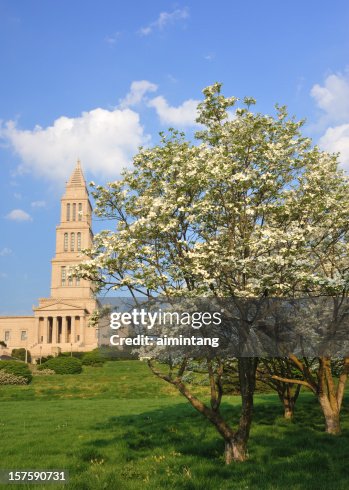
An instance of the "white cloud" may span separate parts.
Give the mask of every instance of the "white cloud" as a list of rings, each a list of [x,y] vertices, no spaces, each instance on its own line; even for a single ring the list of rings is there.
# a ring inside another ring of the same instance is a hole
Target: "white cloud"
[[[197,116],[197,106],[200,101],[191,99],[183,102],[180,106],[176,107],[171,107],[163,96],[159,96],[154,98],[149,101],[148,106],[155,108],[156,111],[160,119],[163,124],[170,124],[178,126],[190,126],[197,125],[195,121]]]
[[[340,152],[339,160],[343,167],[347,170],[349,170],[349,124],[344,124],[333,127],[329,127],[319,141],[319,146],[323,149],[329,152]]]
[[[5,247],[0,250],[0,256],[7,256],[12,254],[12,250],[10,248],[6,247]]]
[[[22,163],[18,169],[19,173],[31,172],[39,176],[43,176],[51,180],[66,179],[71,172],[78,156],[82,162],[84,169],[95,175],[115,178],[123,167],[127,166],[140,145],[145,144],[149,141],[150,137],[145,135],[137,113],[129,109],[119,109],[109,110],[97,108],[88,112],[83,112],[80,117],[71,118],[63,116],[55,120],[52,125],[45,128],[38,126],[31,130],[23,130],[18,128],[15,122],[9,121],[0,127],[0,138],[10,145],[16,154],[20,156]]]
[[[146,80],[141,80],[139,81],[135,81],[131,83],[130,90],[124,98],[120,100],[120,108],[125,108],[133,106],[139,104],[143,100],[146,93],[150,92],[154,92],[158,89],[157,85]]]
[[[326,78],[323,85],[315,84],[311,90],[311,96],[314,98],[317,105],[324,113],[324,117],[327,122],[333,122],[337,123],[349,121],[349,79],[348,75],[338,74],[332,74]]]
[[[42,208],[46,206],[46,202],[42,200],[40,201],[35,201],[31,202],[31,207],[36,208]]]
[[[152,33],[154,29],[163,30],[167,25],[175,23],[177,21],[187,19],[189,16],[189,12],[188,8],[184,8],[180,9],[177,9],[171,12],[161,12],[156,20],[148,25],[140,29],[139,32],[142,36],[146,36]]]
[[[32,221],[32,217],[26,212],[20,209],[15,209],[6,215],[6,217],[7,219],[19,222],[26,221]]]
[[[323,113],[315,128],[325,131],[319,140],[319,146],[323,149],[329,152],[340,152],[339,161],[343,167],[349,170],[349,78],[348,73],[344,74],[339,73],[330,75],[325,80],[323,85],[315,84],[311,90],[311,95]]]

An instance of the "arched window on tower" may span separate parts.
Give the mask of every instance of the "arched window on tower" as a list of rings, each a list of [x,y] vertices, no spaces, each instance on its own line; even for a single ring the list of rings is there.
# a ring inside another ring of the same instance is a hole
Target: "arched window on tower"
[[[76,286],[80,286],[80,277],[77,276],[76,279]]]
[[[72,272],[71,268],[69,268],[68,275],[68,286],[72,286],[73,284],[73,279]]]
[[[78,206],[78,221],[82,221],[82,203],[79,203]]]
[[[70,203],[68,203],[66,209],[67,213],[66,214],[66,220],[69,221],[70,221]]]
[[[70,250],[73,251],[75,250],[75,233],[71,233],[71,237]]]
[[[64,266],[62,267],[61,268],[61,286],[65,286],[66,284],[66,267]]]
[[[72,216],[72,220],[75,221],[76,221],[76,203],[73,203]]]
[[[68,250],[68,233],[64,233],[64,252],[67,252]]]
[[[81,251],[81,234],[79,231],[77,234],[77,250],[80,251]]]

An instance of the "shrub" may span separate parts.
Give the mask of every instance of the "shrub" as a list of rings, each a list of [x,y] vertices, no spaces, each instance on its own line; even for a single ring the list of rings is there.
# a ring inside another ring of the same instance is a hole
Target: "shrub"
[[[26,355],[26,349],[24,348],[18,348],[12,350],[11,356],[18,359],[22,361],[25,361]],[[31,355],[29,351],[27,351],[27,362],[31,363]]]
[[[26,378],[22,376],[18,376],[12,373],[9,373],[3,369],[1,370],[0,371],[0,385],[26,385],[28,382]]]
[[[13,374],[17,376],[25,378],[27,383],[30,383],[32,379],[32,374],[28,367],[28,365],[22,362],[14,361],[0,361],[0,371],[3,370],[7,372],[8,373]]]
[[[89,352],[85,353],[82,359],[82,364],[96,367],[100,367],[101,366],[105,363],[106,359],[102,356],[100,352],[96,351],[91,351],[93,352]]]
[[[80,360],[73,357],[65,357],[61,356],[63,357],[58,357],[50,359],[45,363],[38,366],[38,370],[43,371],[41,370],[48,369],[53,370],[57,374],[77,374],[81,373],[82,369],[82,364]]]

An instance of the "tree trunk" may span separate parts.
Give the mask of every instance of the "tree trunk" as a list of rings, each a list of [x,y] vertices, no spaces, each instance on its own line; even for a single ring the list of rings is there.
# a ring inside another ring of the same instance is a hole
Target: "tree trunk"
[[[293,407],[289,405],[284,405],[284,418],[288,420],[292,420],[294,415],[294,407]]]
[[[235,439],[229,439],[225,441],[225,450],[224,454],[225,458],[225,463],[230,465],[233,461],[236,462],[242,462],[247,460],[247,444],[243,441],[239,441]]]
[[[239,379],[242,403],[241,414],[238,428],[235,434],[233,447],[234,461],[245,461],[247,458],[247,444],[249,436],[253,413],[253,400],[255,388],[256,372],[258,362],[258,358],[251,358],[243,357],[238,359]]]
[[[226,464],[230,464],[234,459],[234,443],[232,439],[225,441],[225,450],[224,454],[225,458],[225,462]]]
[[[284,411],[284,418],[288,420],[292,420],[294,415],[295,407],[295,403],[293,397],[289,397],[287,393],[288,392],[285,393],[279,396],[279,397],[283,405]]]
[[[241,462],[246,461],[248,457],[247,450],[247,444],[249,436],[253,413],[253,398],[255,389],[256,371],[258,362],[258,358],[238,358],[238,366],[240,386],[242,403],[241,412],[238,429],[234,434],[229,433],[230,428],[227,427],[225,422],[221,418],[219,414],[210,419],[224,438],[225,442],[225,463],[229,464],[232,462]]]
[[[246,461],[248,457],[247,450],[247,440],[235,440],[234,442],[233,449],[234,461],[241,462]]]
[[[325,421],[326,433],[334,435],[340,435],[341,433],[340,418],[340,414],[338,409],[332,408],[327,396],[323,395],[319,397],[320,405],[322,409],[324,415]]]
[[[340,435],[341,433],[340,418],[338,413],[332,412],[334,413],[329,414],[325,414],[325,416],[326,432],[333,435]]]

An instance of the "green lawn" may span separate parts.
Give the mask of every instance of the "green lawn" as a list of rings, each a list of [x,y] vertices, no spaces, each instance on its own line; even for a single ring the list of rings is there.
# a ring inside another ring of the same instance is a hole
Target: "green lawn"
[[[1,468],[65,469],[70,471],[70,483],[64,488],[97,490],[160,489],[343,489],[349,489],[349,400],[343,405],[343,435],[337,438],[323,434],[323,419],[312,394],[304,393],[299,401],[295,423],[287,423],[281,417],[281,406],[274,395],[257,395],[255,419],[249,446],[250,458],[246,463],[225,466],[222,458],[223,444],[213,428],[164,382],[153,377],[145,364],[135,361],[108,362],[103,368],[85,368],[82,375],[36,377],[28,387],[0,387],[0,464]],[[233,422],[238,415],[239,397],[227,398],[224,408]],[[55,488],[56,485],[13,485],[8,488]]]

